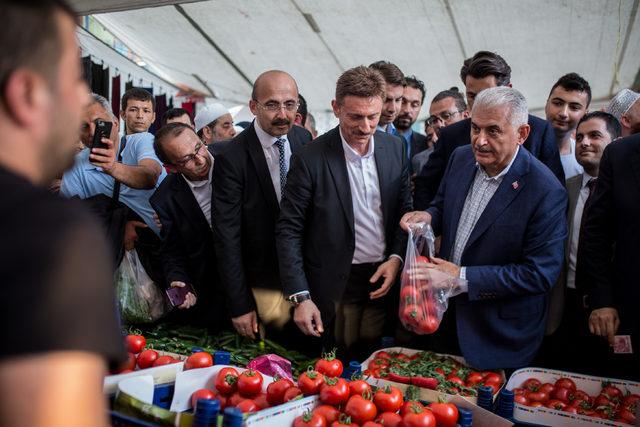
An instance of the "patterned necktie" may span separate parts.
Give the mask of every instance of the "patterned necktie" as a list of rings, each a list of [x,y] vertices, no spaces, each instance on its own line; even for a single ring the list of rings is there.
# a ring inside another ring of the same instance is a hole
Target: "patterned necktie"
[[[284,194],[284,190],[286,182],[286,178],[287,174],[285,159],[285,144],[286,140],[283,138],[278,138],[275,143],[279,150],[279,162],[280,182],[281,198]]]

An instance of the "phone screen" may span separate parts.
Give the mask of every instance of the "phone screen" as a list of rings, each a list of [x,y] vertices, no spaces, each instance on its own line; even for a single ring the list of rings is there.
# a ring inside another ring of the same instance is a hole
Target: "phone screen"
[[[94,122],[95,124],[95,130],[91,148],[107,148],[106,144],[102,143],[101,138],[109,138],[111,133],[112,127],[112,122],[105,121],[98,119]]]

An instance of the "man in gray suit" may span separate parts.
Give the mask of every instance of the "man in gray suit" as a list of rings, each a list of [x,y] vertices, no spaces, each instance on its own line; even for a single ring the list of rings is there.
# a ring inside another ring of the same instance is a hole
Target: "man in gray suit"
[[[583,214],[598,175],[600,159],[606,146],[621,135],[621,127],[616,117],[604,112],[597,111],[585,114],[576,127],[576,147],[575,154],[577,162],[583,167],[585,172],[565,180],[569,199],[568,214],[568,236],[565,248],[565,268],[551,294],[545,344],[541,353],[543,364],[557,368],[570,368],[574,370],[586,370],[587,366],[577,366],[578,361],[584,359],[576,356],[589,347],[588,314],[588,297],[580,285],[580,279],[576,280],[576,263],[580,240],[580,233]]]

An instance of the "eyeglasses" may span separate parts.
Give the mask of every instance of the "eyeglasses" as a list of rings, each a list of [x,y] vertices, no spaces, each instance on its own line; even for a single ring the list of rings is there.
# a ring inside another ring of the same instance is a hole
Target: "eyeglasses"
[[[175,162],[175,164],[179,166],[184,167],[189,163],[192,161],[194,161],[197,156],[205,145],[201,142],[198,142],[195,146],[194,153],[183,157],[181,160]]]
[[[447,111],[443,112],[438,115],[433,115],[429,117],[426,121],[427,125],[431,126],[437,122],[438,121],[440,121],[445,122],[453,117],[457,114],[461,113],[461,110],[457,110],[455,111]]]
[[[255,100],[256,103],[262,108],[272,112],[279,111],[283,108],[287,111],[295,111],[298,109],[299,103],[298,101],[294,101],[292,100],[281,103],[274,101],[270,101],[264,104],[260,103],[259,101]]]

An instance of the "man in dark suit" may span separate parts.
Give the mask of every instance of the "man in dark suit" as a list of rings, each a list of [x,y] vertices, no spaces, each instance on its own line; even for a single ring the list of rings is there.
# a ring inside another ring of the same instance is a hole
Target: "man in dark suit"
[[[577,163],[584,169],[584,173],[574,176],[566,181],[569,203],[567,219],[568,227],[568,237],[565,244],[565,260],[562,273],[550,296],[549,311],[545,341],[540,352],[540,362],[546,366],[558,369],[567,369],[579,372],[595,374],[597,369],[591,361],[580,357],[584,353],[594,351],[592,344],[595,339],[590,339],[588,331],[585,290],[579,288],[576,278],[576,259],[581,238],[580,228],[587,204],[597,179],[600,161],[605,147],[614,140],[620,137],[621,127],[616,118],[608,113],[597,111],[585,115],[577,122],[575,153]]]
[[[418,279],[427,279],[431,286],[438,286],[444,277],[455,277],[465,280],[458,291],[462,293],[453,299],[435,336],[435,350],[441,352],[460,352],[472,366],[483,369],[524,367],[533,359],[544,336],[548,293],[558,278],[563,262],[564,240],[566,236],[566,191],[550,171],[530,153],[521,147],[529,133],[526,101],[520,93],[508,87],[496,87],[480,92],[472,111],[472,145],[458,148],[453,154],[436,198],[428,210],[409,213],[403,217],[402,224],[406,229],[411,223],[430,222],[436,235],[442,235],[441,256],[414,272]]]
[[[164,126],[156,133],[154,147],[156,153],[170,173],[150,198],[150,202],[159,217],[161,224],[161,253],[167,288],[183,287],[188,284],[192,285],[197,295],[188,293],[184,303],[178,307],[181,312],[178,320],[207,327],[214,330],[221,328],[226,318],[222,293],[218,276],[211,227],[211,210],[212,176],[214,159],[212,147],[226,143],[222,142],[207,147],[200,139],[191,126],[180,123],[173,123]]]
[[[384,298],[396,279],[406,247],[406,237],[398,225],[399,218],[411,208],[406,155],[395,137],[376,130],[385,93],[384,79],[377,71],[367,67],[357,67],[347,71],[339,78],[332,107],[340,122],[339,126],[318,138],[302,151],[294,155],[276,233],[280,271],[284,292],[295,307],[294,321],[305,334],[323,338],[325,348],[333,344],[334,337],[343,356],[358,358],[371,352],[380,336],[385,320]]]
[[[604,338],[612,345],[626,347],[627,353],[615,354],[611,350],[607,366],[610,376],[640,380],[640,356],[640,317],[637,306],[640,299],[640,290],[637,267],[640,263],[640,135],[634,135],[619,140],[611,144],[604,150],[594,191],[588,204],[581,237],[577,264],[577,279],[589,296],[588,303],[591,310],[589,325],[591,333]]]
[[[249,106],[256,118],[253,123],[233,139],[226,149],[217,157],[213,175],[214,189],[212,201],[212,221],[218,266],[227,297],[227,306],[231,314],[233,325],[240,334],[254,338],[258,330],[258,314],[265,324],[272,323],[279,327],[286,323],[289,307],[282,296],[275,245],[275,224],[280,211],[279,205],[289,165],[289,157],[312,139],[309,132],[294,124],[298,103],[298,90],[295,80],[283,71],[268,71],[259,76],[255,82]]]
[[[412,127],[419,115],[425,96],[425,87],[423,82],[414,76],[405,76],[406,85],[404,89],[400,111],[394,122],[398,135],[402,137],[405,143],[405,149],[408,161],[409,171],[410,175],[413,173],[411,159],[417,154],[427,149],[426,136],[413,131]]]
[[[451,155],[456,148],[470,143],[471,127],[471,120],[467,119],[446,127],[442,129],[434,150],[426,164],[416,178],[416,187],[414,197],[414,205],[416,209],[426,209],[434,198],[438,189]],[[511,69],[503,58],[493,52],[481,51],[465,61],[461,69],[461,80],[465,84],[468,107],[472,109],[474,99],[481,90],[497,86],[511,86]],[[529,135],[523,146],[550,169],[557,176],[560,183],[564,183],[564,176],[553,129],[549,123],[542,119],[529,115],[528,120],[530,131]]]

